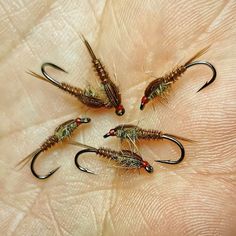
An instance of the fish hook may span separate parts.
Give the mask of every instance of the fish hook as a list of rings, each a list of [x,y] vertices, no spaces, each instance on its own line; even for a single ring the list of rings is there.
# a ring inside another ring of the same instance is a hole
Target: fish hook
[[[54,85],[60,88],[62,88],[61,83],[56,80],[49,75],[48,74],[45,69],[47,67],[51,67],[57,70],[61,71],[65,73],[69,73],[60,67],[52,63],[46,62],[45,64],[44,62],[41,66],[41,71],[42,73],[49,82]]]
[[[42,149],[38,149],[38,151],[36,151],[32,158],[31,165],[31,171],[34,176],[39,179],[46,179],[55,173],[60,167],[60,166],[50,171],[48,174],[44,175],[38,175],[35,170],[34,167],[35,162],[38,157],[43,151]]]
[[[185,66],[186,69],[193,66],[198,65],[203,65],[207,66],[211,69],[213,74],[211,79],[204,84],[197,92],[201,91],[202,90],[208,86],[215,81],[217,74],[215,67],[210,63],[206,61],[196,61],[192,62],[186,65]]]
[[[183,146],[178,140],[171,136],[164,134],[160,136],[162,137],[160,138],[166,139],[170,141],[175,143],[179,148],[181,152],[179,159],[175,160],[176,161],[170,160],[154,160],[157,162],[168,164],[179,164],[184,158],[185,154],[185,150]]]
[[[97,153],[98,150],[95,148],[86,148],[88,149],[84,149],[80,151],[76,154],[75,159],[74,159],[76,167],[80,170],[87,173],[94,174],[95,174],[95,173],[88,169],[83,167],[78,163],[78,159],[81,154],[85,153],[89,153],[94,152],[92,153]]]

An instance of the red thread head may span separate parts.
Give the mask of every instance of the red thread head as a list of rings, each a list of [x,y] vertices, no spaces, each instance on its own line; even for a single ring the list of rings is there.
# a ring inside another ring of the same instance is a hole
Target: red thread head
[[[88,123],[92,120],[91,119],[87,117],[83,118],[78,118],[80,117],[76,118],[76,120],[75,120],[77,125],[79,126],[79,125],[84,123]]]
[[[125,112],[125,110],[123,106],[123,105],[120,104],[120,105],[116,107],[116,113],[118,116],[122,116]]]
[[[102,137],[106,138],[110,136],[116,136],[116,130],[114,129],[112,129]]]
[[[146,161],[142,161],[142,166],[148,173],[152,173],[153,171],[153,167]]]
[[[149,101],[149,99],[145,96],[143,96],[141,100],[140,109],[141,110],[143,110],[145,106],[145,103],[146,105]]]

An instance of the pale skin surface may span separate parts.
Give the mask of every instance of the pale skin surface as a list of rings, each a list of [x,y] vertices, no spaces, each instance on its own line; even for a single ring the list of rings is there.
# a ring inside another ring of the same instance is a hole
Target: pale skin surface
[[[236,235],[236,230],[236,151],[235,147],[236,97],[236,66],[236,1],[177,1],[144,1],[131,0],[127,1],[6,1],[2,0],[0,6],[0,55],[1,81],[0,85],[1,131],[0,145],[1,149],[0,166],[0,235]],[[181,164],[174,166],[154,163],[154,159],[168,159],[177,157],[178,151],[175,146],[160,142],[144,143],[139,150],[143,157],[154,166],[154,173],[149,174],[144,171],[126,172],[99,160],[95,155],[85,157],[80,162],[101,174],[96,176],[83,173],[75,167],[73,157],[79,148],[67,145],[62,145],[43,155],[38,161],[37,170],[41,175],[61,164],[61,169],[46,181],[41,181],[32,176],[28,165],[18,172],[14,167],[17,162],[33,151],[52,133],[58,124],[81,115],[86,115],[92,118],[92,123],[80,127],[73,139],[98,147],[105,146],[119,150],[119,142],[115,137],[104,141],[102,137],[109,129],[121,123],[133,122],[143,127],[157,129],[196,140],[198,143],[185,143],[186,157]],[[76,100],[53,86],[30,76],[25,73],[28,68],[40,74],[40,66],[43,62],[50,61],[69,71],[68,75],[49,71],[58,78],[84,88],[89,80],[96,86],[96,77],[92,69],[89,56],[79,37],[79,31],[85,35],[96,53],[103,61],[112,78],[115,74],[119,83],[126,114],[122,117],[116,117],[114,110],[106,111],[89,110]],[[218,75],[216,82],[199,93],[195,93],[210,76],[209,70],[201,66],[192,67],[174,86],[167,103],[163,105],[156,100],[153,104],[148,104],[144,111],[139,111],[139,104],[144,90],[151,78],[143,71],[152,70],[151,74],[158,76],[169,70],[179,62],[184,62],[196,52],[209,44],[213,45],[202,58],[211,62],[217,67]]]

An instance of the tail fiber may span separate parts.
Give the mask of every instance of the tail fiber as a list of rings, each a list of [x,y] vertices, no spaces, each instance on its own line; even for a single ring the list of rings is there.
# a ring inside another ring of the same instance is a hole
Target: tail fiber
[[[26,73],[34,77],[44,81],[49,82],[48,80],[47,80],[42,76],[34,72],[29,70],[30,71],[26,71]]]
[[[77,146],[81,146],[87,148],[93,148],[94,150],[94,147],[88,145],[75,141],[70,141],[67,143],[73,145]]]
[[[195,60],[196,59],[205,54],[211,46],[212,45],[208,45],[208,46],[204,48],[198,52],[184,64],[185,66],[189,64]]]
[[[186,138],[179,136],[165,133],[165,135],[167,135],[177,139],[178,140],[180,140],[192,143],[198,142],[197,141]]]
[[[37,150],[36,150],[28,155],[17,163],[15,166],[15,168],[18,168],[19,167],[19,169],[22,169],[32,158],[39,150],[38,148]],[[20,167],[18,166],[22,165],[21,167]]]
[[[80,37],[81,39],[84,43],[90,55],[93,60],[97,60],[97,58],[94,53],[89,43],[82,33],[80,33]]]

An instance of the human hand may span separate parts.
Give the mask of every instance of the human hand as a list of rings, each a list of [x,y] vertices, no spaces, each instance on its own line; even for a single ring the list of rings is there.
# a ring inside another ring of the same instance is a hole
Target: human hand
[[[2,43],[0,47],[1,63],[1,103],[0,228],[0,235],[236,235],[235,181],[235,124],[236,120],[235,97],[235,68],[233,63],[236,56],[235,38],[236,34],[236,5],[234,1],[174,1],[60,1],[50,2],[45,1],[1,1],[1,18],[0,28]],[[97,147],[104,146],[119,150],[119,140],[112,138],[103,141],[102,135],[116,125],[137,120],[142,127],[157,129],[196,140],[196,143],[185,143],[186,157],[181,164],[173,166],[155,163],[156,159],[175,158],[178,154],[176,147],[162,142],[145,142],[139,150],[145,160],[154,165],[154,174],[141,173],[116,169],[93,155],[82,160],[83,164],[99,173],[97,176],[86,174],[75,168],[73,157],[79,148],[64,144],[43,154],[39,157],[37,171],[43,174],[59,165],[61,169],[47,180],[41,181],[33,177],[28,166],[19,171],[14,168],[15,164],[39,146],[53,131],[56,126],[65,121],[85,114],[92,119],[91,123],[79,128],[73,139]],[[57,72],[51,72],[58,80],[65,81],[80,87],[85,87],[88,81],[96,85],[96,79],[89,56],[78,34],[83,33],[89,41],[96,54],[103,62],[112,77],[116,74],[126,112],[122,117],[115,116],[114,110],[105,111],[89,110],[73,98],[47,83],[38,80],[24,73],[29,69],[39,73],[42,62],[50,61],[69,71],[68,76]],[[211,76],[207,68],[199,66],[187,71],[174,86],[166,104],[162,105],[157,99],[153,103],[155,110],[149,103],[143,112],[139,110],[140,99],[146,86],[151,79],[143,70],[151,70],[157,76],[169,71],[179,62],[188,59],[196,52],[209,44],[213,45],[202,58],[211,62],[216,67],[218,74],[216,81],[203,91],[196,93],[197,89]]]

